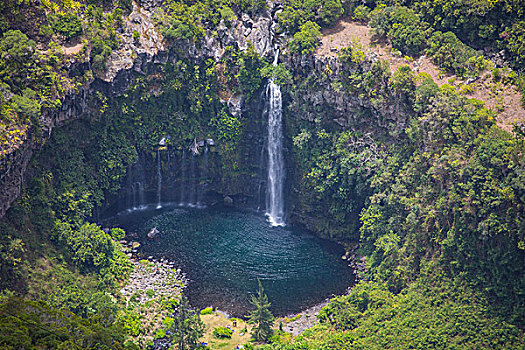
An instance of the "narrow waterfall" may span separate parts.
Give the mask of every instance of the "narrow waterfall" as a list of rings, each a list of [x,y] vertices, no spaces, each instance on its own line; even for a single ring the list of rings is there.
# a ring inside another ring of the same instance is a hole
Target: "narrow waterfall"
[[[271,226],[284,226],[284,210],[283,185],[285,173],[284,168],[282,122],[282,99],[280,87],[274,83],[273,79],[269,79],[267,91],[268,97],[268,143],[267,147],[268,155],[267,203],[266,212]],[[277,65],[278,54],[278,50],[273,64]]]
[[[208,184],[208,173],[209,157],[208,153],[209,151],[208,146],[209,145],[205,144],[205,148],[203,156],[203,166],[201,170],[201,180],[199,181],[198,196],[197,203],[197,207],[200,208],[204,207],[203,201],[205,192]]]
[[[180,199],[179,203],[180,207],[185,205],[186,195],[186,190],[185,192],[186,184],[186,155],[185,150],[182,150],[181,163],[181,169],[180,190]]]
[[[190,196],[188,205],[193,208],[196,204],[196,191],[197,181],[195,171],[195,155],[192,151],[190,166],[190,179],[191,183],[190,188]]]
[[[144,208],[145,203],[144,202],[144,187],[142,183],[143,182],[137,182],[135,188],[137,189],[138,199],[137,205],[134,204],[135,208],[139,208],[140,209]]]
[[[168,146],[167,148],[167,182],[169,182],[171,177],[171,172],[170,155],[170,150]]]
[[[157,209],[163,208],[162,207],[161,200],[161,196],[162,180],[161,167],[160,150],[157,150]]]
[[[128,210],[132,210],[136,209],[137,205],[136,202],[136,192],[135,185],[133,182],[130,186],[131,192],[131,197],[128,193],[128,203],[127,208]]]

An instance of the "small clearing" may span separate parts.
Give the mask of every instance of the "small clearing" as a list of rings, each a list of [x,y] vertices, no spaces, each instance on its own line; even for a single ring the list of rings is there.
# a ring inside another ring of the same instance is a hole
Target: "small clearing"
[[[64,54],[68,56],[75,55],[81,52],[85,45],[85,44],[81,42],[71,46],[62,46],[62,50]]]
[[[375,52],[380,59],[386,60],[389,64],[392,72],[396,71],[401,65],[408,65],[416,74],[424,72],[430,75],[439,86],[446,84],[454,86],[458,92],[469,98],[474,98],[484,101],[486,106],[491,109],[497,114],[496,122],[499,127],[507,131],[512,131],[513,124],[525,122],[525,110],[520,100],[522,95],[516,90],[515,86],[494,81],[490,72],[486,72],[477,80],[468,84],[463,80],[452,74],[442,72],[428,57],[424,56],[415,59],[411,57],[403,56],[393,50],[389,43],[375,40],[372,30],[367,25],[353,21],[348,18],[342,18],[334,27],[322,30],[321,45],[316,49],[316,54],[322,56],[336,56],[339,49],[353,45],[359,47],[368,53]]]
[[[207,343],[211,349],[233,349],[238,345],[242,345],[248,343],[251,338],[251,330],[252,326],[247,324],[241,319],[230,319],[227,314],[219,311],[216,311],[211,314],[203,315],[200,316],[205,325],[205,333],[201,340],[203,342]],[[213,330],[218,327],[225,327],[230,328],[233,332],[231,339],[225,338],[218,339],[213,334]],[[233,321],[233,320],[237,321],[235,327]],[[243,331],[247,326],[247,331],[243,333]]]

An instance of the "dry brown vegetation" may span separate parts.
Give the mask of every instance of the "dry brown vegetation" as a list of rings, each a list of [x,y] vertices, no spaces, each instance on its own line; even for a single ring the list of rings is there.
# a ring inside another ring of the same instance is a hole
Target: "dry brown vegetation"
[[[425,56],[414,58],[400,55],[394,51],[389,43],[378,41],[373,35],[373,30],[364,24],[346,18],[338,21],[335,26],[322,31],[323,36],[321,44],[316,51],[316,55],[336,55],[339,49],[352,45],[357,45],[366,52],[375,52],[379,58],[387,61],[390,65],[392,73],[404,64],[410,66],[415,73],[428,73],[438,85],[448,84],[454,86],[456,90],[469,98],[474,98],[484,101],[487,107],[493,110],[497,115],[496,121],[498,126],[507,131],[511,131],[514,123],[525,122],[525,110],[520,100],[520,94],[513,85],[500,83],[494,80],[490,71],[484,72],[478,80],[469,83],[452,74],[443,72]]]

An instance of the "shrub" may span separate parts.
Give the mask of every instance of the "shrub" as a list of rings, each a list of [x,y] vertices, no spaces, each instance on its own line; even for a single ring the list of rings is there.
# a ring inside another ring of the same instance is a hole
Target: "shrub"
[[[213,313],[213,309],[212,307],[208,307],[206,308],[201,310],[200,313],[202,315],[206,315],[211,314]]]
[[[166,336],[166,330],[162,329],[158,329],[155,334],[154,337],[154,339],[158,339],[163,338]]]
[[[24,120],[28,118],[35,118],[40,114],[41,106],[37,99],[36,94],[33,90],[27,88],[23,90],[22,96],[18,95],[14,95],[10,101],[12,109]]]
[[[199,27],[192,23],[185,22],[178,19],[172,19],[168,28],[164,29],[163,35],[169,40],[186,39],[192,39],[196,40],[204,35],[203,29]]]
[[[495,82],[497,82],[501,80],[502,76],[501,70],[497,67],[492,70],[492,77]]]
[[[483,70],[485,65],[483,57],[477,55],[477,52],[473,49],[461,42],[454,33],[450,32],[443,33],[439,31],[433,33],[430,39],[430,46],[426,51],[428,55],[432,58],[433,62],[441,68],[459,75],[462,76],[477,76],[481,70]]]
[[[100,229],[99,225],[86,223],[81,226],[77,229],[73,228],[70,224],[63,222],[57,221],[55,229],[55,237],[58,242],[67,248],[74,263],[78,266],[85,269],[94,268],[98,270],[109,265],[114,253],[114,247],[110,236]]]
[[[59,33],[67,38],[71,38],[76,37],[82,34],[82,23],[80,19],[74,14],[69,13],[64,15],[60,14],[50,17],[51,26],[55,32]]]
[[[289,48],[292,53],[302,54],[304,55],[313,53],[318,46],[320,37],[321,37],[320,26],[314,22],[308,21],[300,27],[300,31],[295,34],[294,33],[294,37],[289,44]]]
[[[426,22],[421,21],[420,17],[412,10],[404,7],[379,7],[370,13],[370,26],[374,28],[377,34],[381,37],[387,37],[392,43],[392,47],[406,54],[413,55],[418,55],[426,46],[431,30]]]
[[[368,22],[370,15],[370,9],[364,5],[360,5],[354,9],[352,13],[352,19],[356,21],[365,23]]]
[[[213,335],[217,338],[228,338],[228,339],[232,337],[233,332],[231,329],[224,327],[216,327],[213,331]]]
[[[137,30],[133,30],[133,35],[132,33],[133,39],[135,44],[138,44],[140,40],[140,34]]]
[[[115,241],[122,240],[125,236],[125,232],[123,229],[119,228],[113,228],[110,230],[110,234],[113,240],[117,240]]]
[[[241,133],[242,122],[238,117],[230,114],[223,110],[217,116],[212,118],[210,124],[216,128],[218,134],[218,138],[222,141],[236,143]]]
[[[525,65],[525,21],[520,21],[513,24],[512,27],[507,28],[501,35],[504,39],[505,47],[507,52],[511,59],[511,61],[516,69],[522,69]]]
[[[282,85],[291,84],[293,80],[292,74],[286,69],[285,65],[280,63],[280,64],[275,65],[268,64],[261,69],[261,76],[267,78],[272,78],[278,85]]]
[[[310,21],[314,21],[323,26],[332,26],[338,18],[343,14],[344,11],[341,0],[323,0],[317,1],[285,0],[283,3],[283,11],[278,14],[278,21],[280,30],[293,34],[297,32],[300,28],[300,26]]]
[[[32,59],[36,47],[36,43],[19,30],[10,30],[4,34],[0,42],[0,47],[3,52],[1,54],[2,58],[9,60],[14,60],[20,62],[28,61]]]
[[[219,13],[220,12],[222,18],[228,27],[230,25],[232,21],[236,19],[236,15],[235,14],[231,8],[226,5],[219,9]]]

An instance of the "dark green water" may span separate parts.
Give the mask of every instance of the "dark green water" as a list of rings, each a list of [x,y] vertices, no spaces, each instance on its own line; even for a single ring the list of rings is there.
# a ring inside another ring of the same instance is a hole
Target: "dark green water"
[[[118,215],[118,223],[129,232],[137,232],[142,239],[142,254],[146,256],[163,257],[175,262],[181,266],[191,281],[186,292],[192,304],[200,308],[212,305],[238,316],[246,315],[250,307],[248,300],[257,288],[256,277],[260,278],[272,304],[272,311],[279,316],[292,313],[321,302],[334,294],[343,294],[353,281],[352,271],[340,257],[345,253],[341,247],[325,240],[320,239],[293,227],[270,227],[261,213],[243,212],[226,209],[202,209],[166,208],[161,210],[147,210]],[[146,240],[146,234],[154,226],[161,232],[156,240]]]

